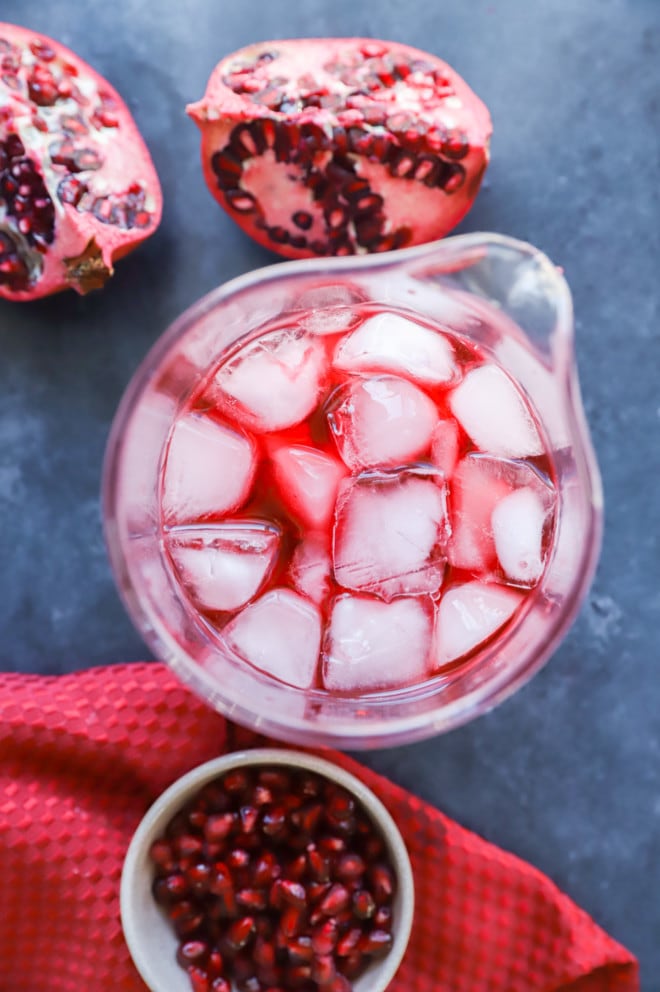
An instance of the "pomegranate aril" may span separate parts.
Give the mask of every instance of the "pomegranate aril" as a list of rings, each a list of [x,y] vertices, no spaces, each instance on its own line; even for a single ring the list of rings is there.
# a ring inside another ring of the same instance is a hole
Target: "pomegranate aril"
[[[337,942],[335,952],[338,957],[346,957],[357,950],[363,936],[363,932],[361,928],[357,927],[352,927],[339,938]]]
[[[306,915],[305,909],[292,906],[288,906],[282,912],[279,925],[281,934],[286,938],[294,937],[301,934],[305,925]]]
[[[211,978],[218,976],[223,976],[225,967],[225,962],[220,952],[216,947],[210,950],[206,965],[207,972]]]
[[[204,915],[191,903],[186,901],[182,901],[168,908],[167,913],[168,917],[172,923],[176,933],[181,938],[189,937],[197,933],[202,927],[204,923]]]
[[[209,952],[209,948],[205,941],[199,940],[192,940],[181,943],[177,950],[177,961],[182,967],[186,968],[192,965],[202,965],[207,959]]]
[[[391,932],[381,929],[375,929],[363,935],[359,948],[362,953],[373,956],[379,956],[384,954],[389,950],[392,945],[393,939]]]
[[[227,931],[226,938],[229,945],[232,949],[238,951],[246,946],[256,931],[254,919],[250,915],[239,919],[232,923]]]
[[[392,911],[391,907],[387,905],[383,905],[376,908],[373,918],[374,927],[381,929],[390,929],[392,924]]]
[[[172,872],[159,881],[159,890],[165,898],[174,901],[184,898],[189,893],[190,889],[189,883],[184,873],[180,872]]]
[[[256,975],[252,975],[236,982],[238,992],[263,992],[263,986],[259,979]]]
[[[280,836],[285,832],[287,825],[287,817],[285,809],[280,806],[276,806],[264,812],[261,822],[261,831],[269,837],[276,838]]]
[[[274,794],[286,794],[291,792],[292,784],[292,778],[290,773],[286,769],[282,768],[273,767],[261,769],[258,774],[258,782],[262,785],[272,790]]]
[[[389,866],[384,864],[376,864],[369,869],[368,876],[372,893],[377,904],[382,904],[391,900],[394,892],[395,882],[393,873]]]
[[[227,979],[221,976],[218,976],[211,981],[210,988],[210,992],[231,992],[231,986]]]
[[[298,908],[305,908],[307,901],[306,892],[304,886],[297,882],[287,879],[283,879],[276,883],[279,888],[279,901]]]
[[[289,990],[293,990],[300,989],[308,983],[311,978],[311,966],[308,964],[298,964],[294,965],[290,965],[285,969],[284,982],[284,987]]]
[[[307,893],[310,904],[314,906],[328,893],[331,887],[331,881],[325,882],[309,882],[307,886]]]
[[[360,879],[366,870],[366,863],[360,855],[353,853],[347,853],[340,857],[336,865],[335,870],[336,878],[344,883]]]
[[[197,894],[202,894],[208,891],[212,871],[210,865],[205,862],[198,862],[186,870],[185,875],[192,891]]]
[[[270,851],[266,851],[253,862],[251,870],[251,876],[253,884],[258,887],[262,887],[268,885],[278,878],[281,872],[281,867],[274,854]]]
[[[335,916],[343,910],[347,908],[350,903],[350,894],[348,890],[344,885],[338,884],[334,884],[320,902],[317,910],[325,916]]]
[[[169,872],[175,869],[175,857],[170,844],[166,839],[156,839],[149,848],[149,856],[151,860],[156,866],[159,871]]]
[[[284,946],[288,954],[290,961],[295,964],[311,962],[314,957],[314,950],[311,937],[304,935],[296,936],[287,939]]]
[[[337,966],[342,976],[346,979],[354,979],[360,976],[363,971],[368,960],[361,951],[357,950],[346,956],[337,960]]]
[[[338,939],[339,933],[338,925],[336,919],[331,918],[324,921],[312,929],[311,934],[311,942],[315,953],[319,955],[330,954],[335,947]]]
[[[243,834],[249,834],[253,833],[257,826],[259,819],[259,810],[254,806],[251,805],[241,806],[239,813],[240,829]]]
[[[258,966],[265,968],[271,968],[275,966],[277,959],[276,951],[272,942],[264,937],[258,935],[255,940],[252,953],[253,959]]]
[[[353,893],[352,902],[353,913],[358,919],[365,920],[371,919],[375,915],[376,909],[376,904],[370,892],[364,889],[359,889]]]
[[[203,842],[201,837],[192,835],[188,833],[184,833],[175,838],[173,845],[173,849],[180,858],[191,857],[195,857],[203,852]]]
[[[207,819],[203,829],[205,839],[210,842],[219,842],[226,839],[236,827],[237,821],[237,817],[235,813],[231,812],[227,812],[210,815]]]
[[[308,872],[310,876],[315,882],[324,883],[330,880],[330,860],[326,857],[311,844],[307,849],[307,854]]]
[[[268,898],[266,892],[261,889],[255,889],[241,889],[236,894],[236,901],[241,908],[255,912],[261,911],[265,910],[268,905]]]
[[[322,805],[318,803],[313,803],[293,811],[290,815],[290,822],[308,838],[314,833],[323,815],[324,810]]]
[[[192,992],[210,992],[211,986],[210,978],[204,968],[195,965],[187,968],[186,970],[191,986]]]

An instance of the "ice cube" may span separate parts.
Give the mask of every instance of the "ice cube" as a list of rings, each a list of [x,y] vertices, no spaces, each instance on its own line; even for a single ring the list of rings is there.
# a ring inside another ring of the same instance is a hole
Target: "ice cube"
[[[163,483],[163,511],[167,521],[179,523],[190,522],[211,514],[220,516],[236,509],[247,499],[256,468],[257,456],[255,444],[249,437],[212,418],[190,412],[175,423],[166,459]]]
[[[488,364],[473,368],[450,394],[449,405],[452,412],[474,443],[481,451],[502,457],[519,458],[542,454],[543,446],[529,409],[519,389],[504,371],[497,366]]]
[[[344,306],[332,306],[322,309],[314,309],[300,319],[301,325],[312,334],[320,336],[332,335],[347,331],[357,322],[357,315],[355,310]]]
[[[422,384],[435,385],[450,382],[457,374],[453,347],[443,334],[393,312],[382,312],[365,320],[358,328],[340,342],[336,348],[333,363],[337,368],[353,372],[390,372],[412,377]]]
[[[493,510],[492,521],[493,535],[498,559],[509,580],[525,585],[533,585],[539,578],[543,569],[543,532],[548,513],[548,507],[544,503],[539,493],[530,488],[525,487],[514,491],[500,500]]]
[[[292,556],[289,571],[290,580],[296,590],[316,604],[320,604],[328,595],[332,570],[332,561],[325,536],[310,534],[297,546]]]
[[[443,472],[446,478],[450,478],[456,466],[459,450],[459,429],[454,419],[443,419],[438,421],[432,437],[431,448],[431,459],[434,465]]]
[[[473,571],[487,572],[497,569],[499,556],[496,546],[493,525],[493,516],[497,507],[514,492],[526,488],[536,494],[545,511],[545,515],[549,514],[554,503],[555,493],[551,483],[532,465],[523,461],[495,458],[473,452],[459,461],[450,483],[449,496],[450,518],[452,534],[448,546],[448,558],[451,564],[458,568]]]
[[[368,597],[345,595],[334,601],[323,659],[322,674],[324,686],[329,691],[354,692],[390,689],[422,681],[428,676],[432,623],[430,612],[422,603],[414,599],[400,598],[388,604]]]
[[[321,341],[307,334],[299,327],[292,327],[268,333],[243,347],[231,360],[224,364],[215,376],[210,393],[217,402],[231,411],[234,417],[255,430],[266,432],[290,427],[303,421],[312,411],[317,403],[325,371],[325,351]]]
[[[230,649],[258,669],[287,684],[302,688],[309,687],[315,680],[321,640],[321,619],[317,608],[305,598],[286,588],[277,588],[270,591],[249,605],[230,621],[223,631],[223,637]]]
[[[270,455],[274,466],[276,481],[283,497],[293,512],[305,526],[321,530],[328,525],[333,514],[339,483],[346,474],[345,466],[336,459],[318,450],[301,445],[293,445],[275,448]]]
[[[442,596],[436,612],[433,653],[435,664],[440,667],[470,652],[492,635],[511,617],[522,600],[524,594],[504,586],[475,580],[449,589]]]
[[[278,553],[281,535],[278,527],[264,521],[243,519],[207,526],[174,528],[167,534],[167,546],[181,582],[201,609],[215,611],[230,611],[238,609],[254,597],[271,572]]]
[[[342,459],[353,471],[369,467],[392,467],[402,465],[419,457],[429,448],[437,417],[437,410],[431,399],[411,382],[395,377],[383,376],[348,383],[338,389],[333,396],[327,413],[328,421]]]
[[[346,589],[370,592],[386,600],[401,595],[436,592],[441,585],[445,567],[445,546],[447,534],[446,493],[441,476],[405,472],[379,475],[370,475],[342,483],[337,504],[333,541],[334,574],[338,583]]]

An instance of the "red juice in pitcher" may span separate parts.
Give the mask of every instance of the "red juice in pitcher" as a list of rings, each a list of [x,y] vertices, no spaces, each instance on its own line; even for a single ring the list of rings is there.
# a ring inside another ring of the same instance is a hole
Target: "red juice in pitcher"
[[[318,310],[274,323],[227,353],[208,371],[174,421],[165,449],[159,485],[162,539],[172,577],[225,651],[283,684],[346,695],[380,692],[422,683],[457,667],[506,630],[541,577],[553,538],[557,505],[554,473],[537,416],[510,375],[468,338],[402,311],[365,304],[340,314]]]

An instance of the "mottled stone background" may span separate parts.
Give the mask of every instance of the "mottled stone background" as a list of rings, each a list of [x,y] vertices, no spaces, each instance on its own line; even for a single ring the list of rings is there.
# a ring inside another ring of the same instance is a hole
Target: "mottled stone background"
[[[221,281],[274,261],[274,257],[247,240],[211,200],[201,177],[196,127],[184,116],[185,103],[201,96],[210,70],[221,56],[251,41],[280,37],[363,34],[396,39],[433,51],[454,64],[491,108],[494,121],[493,158],[484,189],[460,231],[493,230],[534,242],[563,267],[574,294],[579,368],[586,407],[604,479],[607,510],[603,552],[593,590],[574,628],[545,670],[499,710],[443,738],[365,756],[367,762],[497,843],[534,862],[641,959],[645,991],[660,991],[660,573],[658,535],[660,531],[660,312],[660,4],[655,0],[456,0],[452,2],[280,0],[189,0],[185,2],[1,0],[0,16],[56,36],[97,67],[126,97],[153,153],[165,190],[163,228],[145,247],[121,263],[111,286],[84,299],[69,295],[30,305],[0,305],[0,665],[3,669],[52,673],[148,656],[116,597],[102,541],[98,493],[103,450],[113,412],[136,365],[169,320]]]

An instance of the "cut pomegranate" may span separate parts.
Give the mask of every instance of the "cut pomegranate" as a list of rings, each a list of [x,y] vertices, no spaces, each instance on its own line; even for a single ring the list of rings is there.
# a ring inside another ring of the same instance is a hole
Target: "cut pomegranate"
[[[82,294],[102,286],[112,273],[114,263],[155,231],[160,221],[162,202],[160,185],[148,151],[124,102],[108,83],[77,56],[58,43],[16,25],[0,24],[0,296],[15,300],[33,300],[71,287]]]
[[[371,961],[386,953],[392,943],[392,905],[395,885],[393,869],[384,856],[383,841],[370,819],[347,791],[311,772],[263,769],[257,776],[239,767],[205,787],[169,823],[164,834],[151,845],[154,898],[170,920],[178,939],[177,962],[186,970],[193,990],[225,991],[231,984],[241,992],[262,992],[266,989],[303,989],[307,992],[351,991],[351,982],[360,976]],[[255,844],[249,851],[236,846],[246,811],[259,808],[264,813],[250,825]]]
[[[353,39],[306,39],[261,43],[228,55],[213,69],[204,98],[187,109],[202,131],[203,172],[211,193],[248,234],[267,248],[289,257],[363,254],[423,243],[443,236],[461,220],[475,198],[489,158],[490,118],[487,108],[449,65],[434,56],[398,43]]]

